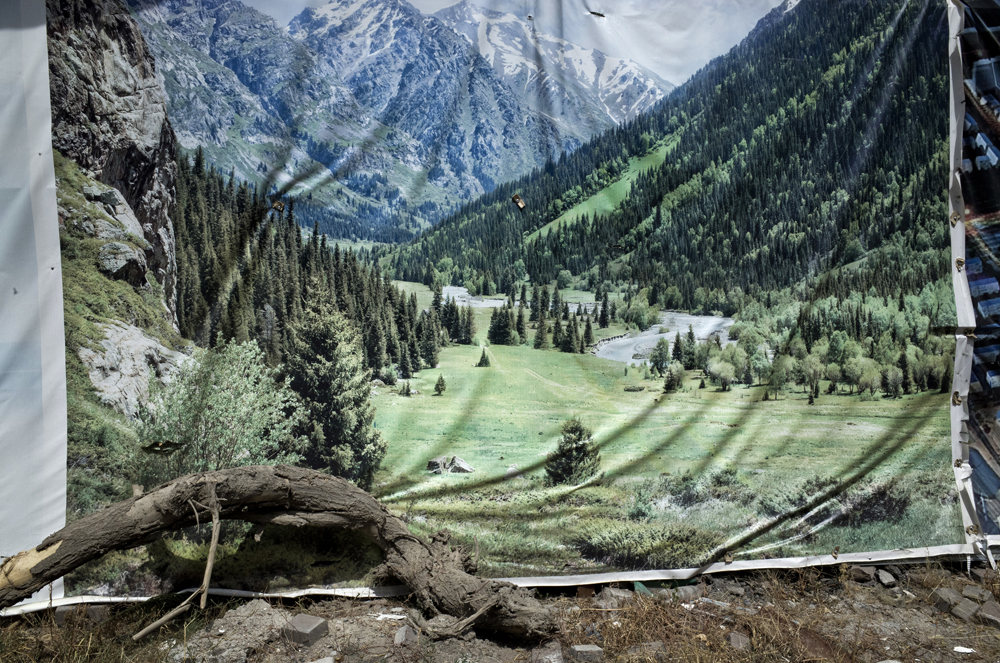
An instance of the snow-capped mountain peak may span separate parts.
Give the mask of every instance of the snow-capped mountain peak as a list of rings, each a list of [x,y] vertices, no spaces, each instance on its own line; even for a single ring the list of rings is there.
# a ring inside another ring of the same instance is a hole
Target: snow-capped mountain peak
[[[565,116],[567,121],[579,121],[575,107],[582,96],[583,106],[591,113],[603,113],[611,123],[619,123],[647,110],[675,86],[633,61],[609,56],[600,51],[579,46],[561,38],[537,31],[532,23],[513,14],[484,9],[467,0],[436,12],[436,16],[464,37],[510,87],[527,95],[532,106],[557,118]],[[591,116],[591,122],[600,122],[599,118]]]

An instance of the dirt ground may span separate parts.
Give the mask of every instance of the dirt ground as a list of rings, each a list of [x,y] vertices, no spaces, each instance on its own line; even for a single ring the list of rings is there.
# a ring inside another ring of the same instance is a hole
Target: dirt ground
[[[402,600],[331,600],[288,602],[244,601],[213,602],[204,612],[172,623],[138,644],[130,636],[181,600],[167,597],[138,606],[120,606],[89,613],[85,608],[59,616],[43,613],[0,621],[0,661],[209,661],[213,663],[355,663],[381,661],[405,663],[494,663],[518,661],[545,663],[579,660],[628,661],[778,661],[939,662],[1000,660],[1000,629],[978,616],[967,620],[941,610],[940,587],[973,597],[973,609],[992,598],[985,592],[1000,591],[1000,584],[989,574],[966,575],[966,568],[926,565],[882,567],[882,583],[875,568],[834,567],[816,570],[718,575],[678,589],[621,583],[619,587],[586,587],[539,595],[559,611],[560,631],[549,642],[525,642],[491,638],[489,633],[467,632],[463,638],[433,641],[417,629],[412,605]],[[285,624],[300,612],[324,620],[327,634],[306,645],[289,641]],[[603,653],[573,651],[579,645],[597,645]]]

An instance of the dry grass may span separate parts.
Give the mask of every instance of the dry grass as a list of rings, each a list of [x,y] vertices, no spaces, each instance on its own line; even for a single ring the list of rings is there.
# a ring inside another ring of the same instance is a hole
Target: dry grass
[[[132,636],[180,603],[184,598],[173,595],[138,604],[110,606],[110,617],[99,624],[89,619],[86,614],[86,606],[78,606],[76,610],[66,615],[64,626],[57,626],[52,612],[40,612],[0,622],[0,663],[66,663],[75,662],[102,663],[160,663],[166,659],[166,648],[161,646],[167,639],[182,639],[200,629],[231,607],[231,602],[223,601],[210,602],[205,611],[195,611],[160,629],[159,633],[151,636],[138,643],[132,642]]]

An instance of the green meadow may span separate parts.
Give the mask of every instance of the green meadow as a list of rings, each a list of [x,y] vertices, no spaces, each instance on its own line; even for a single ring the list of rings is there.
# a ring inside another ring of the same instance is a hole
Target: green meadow
[[[388,386],[375,390],[376,424],[390,446],[377,481],[377,495],[423,535],[446,529],[480,553],[481,571],[498,577],[634,568],[685,567],[707,562],[726,549],[741,559],[870,550],[952,543],[962,540],[951,474],[947,396],[928,392],[893,400],[862,400],[856,395],[823,393],[812,406],[798,387],[763,402],[765,387],[699,388],[702,374],[690,371],[681,391],[663,395],[661,380],[643,380],[641,370],[590,355],[574,355],[522,346],[489,346],[490,368],[476,368],[480,346],[452,346],[442,349],[438,369],[424,369],[409,383],[419,393],[405,398]],[[578,487],[544,485],[544,462],[557,445],[563,421],[578,416],[600,445],[603,476]],[[425,470],[428,459],[441,455],[458,455],[475,468],[475,473],[432,475]],[[483,339],[490,309],[478,309],[476,324]],[[438,376],[444,376],[448,388],[441,397],[432,394]]]

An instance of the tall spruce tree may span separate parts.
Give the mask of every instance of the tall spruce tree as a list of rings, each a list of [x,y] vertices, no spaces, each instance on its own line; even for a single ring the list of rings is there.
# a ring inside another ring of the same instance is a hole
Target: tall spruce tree
[[[311,299],[307,300],[302,319],[291,327],[292,345],[286,363],[291,388],[299,395],[306,407],[311,425],[307,431],[309,442],[307,458],[310,465],[348,479],[366,489],[370,488],[374,475],[386,453],[386,443],[373,425],[375,411],[370,401],[370,373],[365,367],[360,335],[356,327],[336,309],[322,291],[316,291]]]

